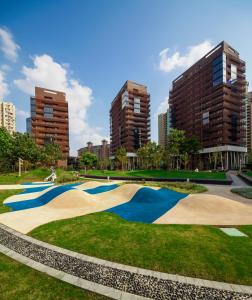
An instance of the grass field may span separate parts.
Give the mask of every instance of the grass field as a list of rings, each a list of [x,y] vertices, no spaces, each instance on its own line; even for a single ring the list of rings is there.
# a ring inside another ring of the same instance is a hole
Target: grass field
[[[189,182],[155,182],[147,181],[149,182],[137,181],[126,181],[121,183],[122,184],[133,184],[131,183],[137,184],[135,183],[147,186],[152,186],[174,190],[181,193],[191,194],[198,193],[206,192],[207,190],[207,188],[205,186]]]
[[[252,246],[252,226],[241,226],[240,230],[247,234],[249,238],[233,237],[227,236],[216,227],[208,226],[184,225],[159,225],[128,222],[113,214],[103,212],[75,218],[53,222],[39,227],[29,234],[38,239],[78,252],[125,264],[151,269],[164,272],[233,283],[252,285],[252,258],[251,254]]]
[[[202,172],[186,171],[183,170],[179,171],[155,170],[145,170],[123,171],[125,172],[120,171],[116,171],[96,170],[89,170],[88,169],[87,174],[91,175],[108,176],[128,176],[141,177],[170,178],[175,178],[206,179],[226,179],[226,174],[223,172],[206,172],[200,171]],[[83,170],[81,174],[84,174]]]
[[[104,297],[93,293],[91,293],[83,290],[39,272],[17,262],[4,255],[0,254],[0,276],[1,280],[0,287],[0,298],[3,300],[43,300],[47,299],[54,300],[74,300],[80,299],[95,300],[108,299]]]
[[[248,187],[243,187],[245,188],[235,188],[231,189],[231,192],[238,194],[243,197],[250,199],[252,199],[252,188]]]
[[[12,210],[8,207],[3,205],[3,202],[6,198],[11,196],[22,192],[24,190],[20,189],[18,190],[0,190],[0,214],[3,213],[11,211]]]
[[[0,174],[0,184],[14,184],[27,182],[44,181],[45,178],[50,175],[51,171],[48,169],[42,168],[39,168],[25,172],[22,173],[21,177],[19,177],[17,172],[15,173]],[[56,183],[63,183],[70,182],[78,180],[78,179],[74,173],[70,171],[66,171],[61,169],[56,169],[57,178]]]
[[[21,177],[19,177],[17,172],[15,173],[0,174],[0,184],[14,184],[27,182],[38,181],[43,181],[45,177],[46,177],[51,173],[50,170],[41,168],[37,168],[39,169],[36,169],[22,173]]]
[[[252,177],[252,171],[248,171],[244,173],[246,175]]]

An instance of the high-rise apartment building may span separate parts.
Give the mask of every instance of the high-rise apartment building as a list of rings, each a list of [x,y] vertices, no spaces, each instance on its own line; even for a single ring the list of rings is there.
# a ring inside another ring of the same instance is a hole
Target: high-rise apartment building
[[[30,122],[27,118],[27,129],[31,132],[34,137],[37,144],[43,146],[48,143],[54,143],[59,145],[65,158],[69,156],[69,131],[68,108],[68,103],[66,99],[65,93],[61,92],[38,87],[35,87],[35,96],[30,98],[31,115]]]
[[[8,102],[0,102],[0,127],[5,127],[9,133],[14,134],[12,133],[16,132],[16,112],[15,107],[12,103]]]
[[[108,140],[102,140],[102,144],[100,145],[93,145],[93,143],[92,142],[88,142],[86,147],[82,148],[81,147],[78,151],[78,157],[80,157],[81,156],[83,152],[87,151],[95,154],[96,155],[98,160],[102,160],[109,159],[110,151],[110,144],[106,141]]]
[[[248,152],[251,152],[252,150],[252,91],[247,93],[247,148]]]
[[[111,152],[112,158],[116,154],[116,150],[122,146],[126,148],[128,157],[135,157],[137,149],[147,143],[150,139],[150,96],[147,90],[147,87],[128,80],[125,83],[111,104],[110,115],[110,120]]]
[[[245,62],[240,59],[238,52],[225,42],[221,42],[211,51],[173,81],[169,99],[172,127],[184,130],[188,136],[196,136],[200,141],[203,148],[201,152],[206,166],[212,153],[216,152],[221,153],[223,167],[227,169],[232,168],[238,168],[244,161],[246,149],[246,101],[245,93],[246,89],[245,66]]]
[[[168,138],[170,131],[171,127],[170,122],[170,111],[168,108],[167,112],[159,114],[158,117],[158,144],[164,148],[168,146]]]

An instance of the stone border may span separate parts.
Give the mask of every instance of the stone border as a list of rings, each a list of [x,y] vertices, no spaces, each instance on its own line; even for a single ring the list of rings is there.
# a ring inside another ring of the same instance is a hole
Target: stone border
[[[144,181],[163,182],[186,182],[187,180],[186,178],[170,178],[142,177],[133,177],[113,176],[109,176],[110,180],[117,180],[136,181]],[[193,179],[189,179],[189,181],[193,183],[203,184],[207,184],[226,185],[231,185],[233,181],[230,178],[226,179],[199,179],[191,178]],[[81,175],[80,179],[81,178],[86,179],[106,179],[109,177],[108,176],[88,175]]]
[[[168,274],[124,265],[107,261],[81,254],[42,242],[11,229],[4,225],[0,225],[0,252],[37,270],[64,281],[84,289],[110,297],[114,299],[172,299],[176,298],[183,299],[251,299],[252,291],[252,287],[218,282]]]

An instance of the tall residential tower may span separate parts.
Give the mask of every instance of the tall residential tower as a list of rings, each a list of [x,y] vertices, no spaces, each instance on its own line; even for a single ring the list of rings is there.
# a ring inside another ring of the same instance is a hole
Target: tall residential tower
[[[158,117],[158,144],[164,148],[168,146],[168,138],[170,131],[171,126],[170,125],[170,111],[168,108],[167,112],[159,114]]]
[[[14,134],[12,133],[16,132],[16,112],[15,107],[12,103],[8,102],[0,102],[0,127],[5,127],[9,133]]]
[[[147,143],[150,139],[150,97],[146,86],[127,80],[111,104],[110,115],[110,127],[111,145],[110,149],[112,157],[116,154],[116,150],[122,146],[126,148],[128,157],[135,157],[137,149]]]
[[[196,136],[202,144],[202,157],[206,167],[212,153],[220,153],[223,160],[223,165],[225,169],[234,168],[239,168],[244,161],[246,149],[246,98],[245,93],[246,89],[245,66],[245,62],[241,60],[237,51],[225,42],[222,42],[172,82],[169,102],[171,110],[171,117],[172,127],[184,130],[188,136]]]
[[[38,87],[35,87],[35,96],[30,98],[31,104],[31,118],[27,120],[27,126],[30,130],[35,139],[37,144],[43,146],[48,143],[54,143],[59,145],[65,158],[69,157],[69,131],[68,108],[68,103],[66,100],[65,93],[61,92]]]

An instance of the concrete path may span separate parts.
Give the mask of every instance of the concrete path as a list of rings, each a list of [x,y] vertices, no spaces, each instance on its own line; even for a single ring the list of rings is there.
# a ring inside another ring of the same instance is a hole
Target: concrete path
[[[241,179],[241,178],[236,175],[237,173],[237,171],[229,171],[227,172],[230,177],[231,177],[232,181],[233,181],[232,186],[243,187],[248,187],[250,186]]]
[[[31,185],[25,184],[12,184],[2,185],[1,183],[0,187],[0,190],[11,190],[24,189],[28,189],[40,187],[49,187],[53,185],[53,183],[50,183],[46,184],[35,184]]]
[[[17,232],[5,226],[0,224],[0,252],[32,268],[71,284],[90,291],[101,294],[114,299],[160,299],[206,299],[210,300],[217,299],[252,299],[252,287],[218,282],[162,273],[124,265],[84,255],[58,247],[42,242]]]

